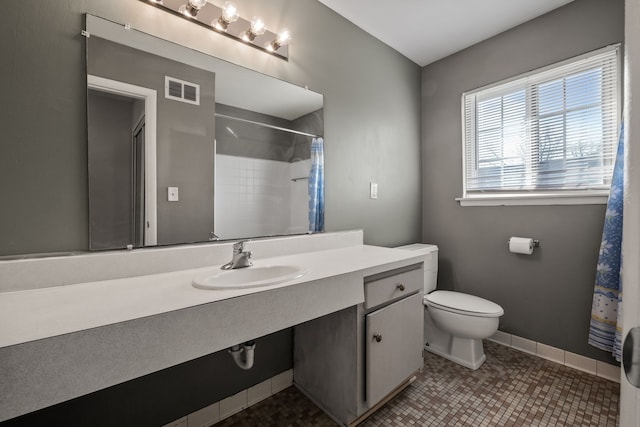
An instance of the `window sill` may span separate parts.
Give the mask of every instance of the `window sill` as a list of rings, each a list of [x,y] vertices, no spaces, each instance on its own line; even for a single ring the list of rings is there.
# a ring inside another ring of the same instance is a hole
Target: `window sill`
[[[587,194],[545,194],[541,193],[535,194],[520,194],[498,195],[476,195],[458,198],[454,199],[462,206],[512,206],[545,205],[583,205],[606,204],[608,200],[608,191],[604,192],[595,192]]]

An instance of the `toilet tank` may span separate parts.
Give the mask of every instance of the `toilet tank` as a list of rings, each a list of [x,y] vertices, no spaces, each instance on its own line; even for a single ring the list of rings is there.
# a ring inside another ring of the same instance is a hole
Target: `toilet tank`
[[[436,289],[437,282],[438,260],[438,248],[436,245],[417,243],[398,247],[396,248],[400,249],[413,251],[417,254],[425,256],[424,265],[424,295]]]

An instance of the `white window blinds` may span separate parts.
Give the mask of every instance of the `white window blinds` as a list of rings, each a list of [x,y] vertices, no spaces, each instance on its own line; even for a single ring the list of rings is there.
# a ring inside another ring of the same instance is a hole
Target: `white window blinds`
[[[619,111],[619,73],[618,46],[613,46],[485,88],[463,94],[465,198],[484,194],[557,192],[582,190],[593,191],[608,189],[616,152]]]

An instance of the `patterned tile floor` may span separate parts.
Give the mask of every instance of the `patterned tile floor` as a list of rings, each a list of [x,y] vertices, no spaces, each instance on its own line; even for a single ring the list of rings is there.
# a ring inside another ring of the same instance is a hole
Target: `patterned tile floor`
[[[415,382],[365,421],[362,426],[532,426],[618,426],[619,384],[599,378],[490,342],[485,342],[487,361],[478,371],[472,371],[432,354],[426,354],[424,369]],[[217,426],[336,426],[334,422],[293,386],[266,400],[221,422]]]

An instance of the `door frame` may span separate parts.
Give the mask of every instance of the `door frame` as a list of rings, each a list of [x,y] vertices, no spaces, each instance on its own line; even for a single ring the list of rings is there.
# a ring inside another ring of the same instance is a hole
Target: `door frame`
[[[145,104],[145,118],[146,122],[145,129],[145,221],[147,225],[144,240],[144,246],[152,246],[157,244],[157,129],[157,91],[147,88],[88,74],[87,83],[88,88],[99,91],[143,100]]]
[[[640,85],[640,3],[636,0],[625,0],[625,32],[624,115],[625,137],[625,181],[624,192],[623,259],[623,305],[622,309],[623,321],[623,338],[635,326],[640,325],[640,265],[637,261],[640,257],[640,145]],[[629,383],[623,369],[621,369],[620,427],[640,426],[640,390]]]
[[[141,245],[144,245],[144,238],[146,234],[146,216],[144,213],[146,197],[146,179],[144,176],[145,167],[144,160],[146,158],[144,145],[146,132],[145,131],[146,122],[144,113],[132,130],[131,149],[132,160],[131,165],[132,180],[131,185],[132,196],[131,223],[131,234],[134,245],[138,242],[138,235],[142,229]],[[140,208],[143,212],[141,218],[137,215],[138,203],[142,206]],[[142,143],[139,145],[138,136],[142,135]],[[142,186],[140,185],[139,178],[143,179]],[[137,152],[140,147],[141,157]],[[142,193],[142,198],[139,197]]]

